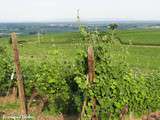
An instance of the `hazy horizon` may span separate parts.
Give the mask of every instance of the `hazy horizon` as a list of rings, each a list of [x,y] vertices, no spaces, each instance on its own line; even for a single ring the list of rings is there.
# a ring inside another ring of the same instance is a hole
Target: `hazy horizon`
[[[107,20],[112,21],[110,20],[118,21],[122,20],[127,21],[160,21],[160,13],[159,15],[160,10],[159,6],[160,2],[159,0],[123,0],[119,1],[115,0],[101,0],[97,1],[89,0],[69,0],[71,1],[61,0],[30,0],[24,1],[26,0],[0,0],[0,22],[45,22],[72,21],[76,21],[76,10],[80,8],[80,17],[82,21],[105,21]]]
[[[136,20],[128,19],[130,20],[120,19],[116,19],[118,20],[112,19],[107,19],[109,20],[105,19],[89,19],[87,20],[81,20],[82,23],[93,23],[91,22],[96,23],[96,22],[98,23],[102,23],[106,22],[111,23],[133,23],[131,22],[136,23],[142,23],[140,22],[145,23],[145,22],[148,23],[153,23],[151,22],[155,23],[159,23],[160,21],[160,20]],[[35,20],[31,21],[24,21],[26,20],[22,21],[0,21],[0,24],[3,23],[1,24],[6,23],[75,23],[78,21],[74,20],[62,19],[61,20],[43,21],[44,20],[40,21],[33,21]]]

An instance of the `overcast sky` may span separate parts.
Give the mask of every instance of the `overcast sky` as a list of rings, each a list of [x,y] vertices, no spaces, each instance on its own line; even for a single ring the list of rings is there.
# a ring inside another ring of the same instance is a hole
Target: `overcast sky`
[[[76,19],[76,10],[80,8],[80,16],[82,20],[108,20],[113,19],[140,20],[160,20],[160,0],[0,0],[0,22],[14,22],[35,21],[62,21],[66,20],[68,21],[72,21]]]

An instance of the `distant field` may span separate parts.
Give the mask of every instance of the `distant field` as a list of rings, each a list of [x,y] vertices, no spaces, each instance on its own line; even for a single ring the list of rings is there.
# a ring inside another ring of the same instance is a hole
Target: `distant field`
[[[136,67],[148,70],[151,69],[159,69],[160,67],[160,47],[148,47],[132,46],[128,46],[127,49],[128,47],[128,51],[127,60],[130,64],[132,67]]]
[[[80,43],[80,34],[75,32],[70,32],[72,33],[65,32],[67,33],[51,33],[40,35],[38,38],[38,35],[30,35],[18,36],[17,34],[17,39],[19,42],[20,55],[21,61],[28,61],[32,60],[41,61],[45,59],[51,60],[49,59],[54,59],[56,53],[62,56],[62,54],[66,55],[64,56],[70,59],[68,60],[73,60],[75,55],[79,51],[81,47],[78,43]],[[8,37],[4,37],[6,38],[0,38],[0,45],[5,46],[9,49],[10,53],[12,53],[11,49],[11,45],[9,43],[10,38]]]
[[[79,33],[75,32],[71,32],[66,33],[51,33],[43,35],[40,35],[39,39],[37,35],[19,36],[18,35],[18,40],[22,42],[23,44],[19,46],[20,50],[21,60],[37,60],[50,59],[54,58],[54,54],[58,51],[60,52],[58,53],[64,54],[69,60],[73,60],[75,58],[75,54],[80,50],[82,49],[82,46],[77,43],[80,43],[81,41]],[[133,67],[147,70],[154,69],[159,69],[160,67],[160,29],[150,30],[145,29],[143,30],[128,30],[118,31],[118,34],[122,42],[126,44],[132,43],[132,45],[125,45],[128,51],[127,58],[128,63]],[[0,38],[0,45],[7,45],[10,50],[11,46],[7,43],[9,43],[9,38]]]
[[[160,29],[142,29],[138,30],[123,30],[118,32],[118,34],[120,37],[122,42],[126,44],[142,45],[160,45]]]

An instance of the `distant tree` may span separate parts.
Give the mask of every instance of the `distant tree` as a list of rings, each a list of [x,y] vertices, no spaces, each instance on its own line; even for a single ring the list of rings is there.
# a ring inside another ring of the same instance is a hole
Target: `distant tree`
[[[118,28],[118,24],[114,23],[110,24],[109,23],[108,28],[111,30],[116,30]]]
[[[39,32],[34,31],[32,31],[28,33],[30,34],[28,35],[35,35]]]

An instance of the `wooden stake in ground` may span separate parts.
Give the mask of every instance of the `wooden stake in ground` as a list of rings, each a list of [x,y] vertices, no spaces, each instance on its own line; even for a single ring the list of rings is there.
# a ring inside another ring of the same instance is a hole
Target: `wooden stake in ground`
[[[26,102],[25,98],[24,85],[22,77],[21,69],[20,65],[19,56],[19,52],[17,46],[16,33],[14,32],[15,33],[11,33],[12,46],[13,50],[14,62],[16,69],[16,75],[18,87],[19,99],[20,105],[20,109],[21,115],[27,115]]]
[[[88,61],[87,59],[88,63],[88,71],[87,80],[89,84],[93,84],[95,81],[95,67],[94,58],[94,54],[93,47],[91,46],[89,47],[88,48],[88,52],[87,50],[88,54]],[[91,120],[98,120],[98,118],[96,114],[96,97],[94,97],[93,99],[92,97],[93,106],[92,104],[92,108],[93,112],[92,110],[92,116]],[[87,106],[88,100],[88,98],[85,98],[83,104],[81,115],[80,118],[81,116],[81,120],[82,120],[82,119],[84,116],[85,110]]]
[[[88,47],[88,78],[89,84],[91,84],[95,82],[95,71],[94,56],[94,51],[92,46]],[[92,108],[93,109],[92,116],[91,120],[98,120],[96,113],[96,97],[92,98],[93,103]]]
[[[89,46],[91,47],[88,47],[88,79],[90,84],[92,84],[94,82],[95,78],[95,72],[94,59],[94,54],[93,47]]]

